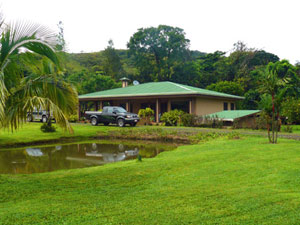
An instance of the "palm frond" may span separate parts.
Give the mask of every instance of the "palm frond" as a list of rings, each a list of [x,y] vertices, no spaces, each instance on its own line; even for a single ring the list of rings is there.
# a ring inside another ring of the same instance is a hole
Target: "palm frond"
[[[48,107],[53,113],[54,118],[55,118],[57,123],[63,128],[64,128],[71,133],[73,133],[73,130],[69,123],[67,118],[61,109],[48,98],[35,96],[34,97],[30,97],[24,98],[13,105],[7,108],[6,113],[6,120],[4,121],[8,121],[4,125],[12,130],[14,130],[18,128],[20,124],[20,121],[25,121],[27,116],[27,112],[33,111],[34,108],[42,108],[44,109]]]
[[[17,22],[12,24],[8,25],[2,33],[2,36],[0,41],[1,45],[0,65],[0,69],[3,71],[8,63],[10,56],[18,53],[20,49],[24,48],[44,56],[48,57],[54,64],[59,65],[58,59],[54,50],[54,47],[56,43],[56,34],[47,28],[40,25],[35,24],[26,22]]]
[[[73,131],[72,130],[67,120],[67,116],[73,114],[78,104],[78,96],[74,87],[60,79],[55,78],[51,75],[38,76],[36,75],[32,75],[22,79],[19,86],[11,90],[13,92],[6,101],[6,108],[5,113],[6,117],[5,121],[10,121],[4,126],[9,127],[13,130],[18,128],[23,123],[26,121],[27,113],[33,111],[34,108],[47,109],[53,112],[53,115],[58,124],[69,131]]]
[[[1,122],[5,116],[5,103],[7,96],[7,91],[4,81],[4,75],[1,71],[0,74],[0,128],[1,126]]]

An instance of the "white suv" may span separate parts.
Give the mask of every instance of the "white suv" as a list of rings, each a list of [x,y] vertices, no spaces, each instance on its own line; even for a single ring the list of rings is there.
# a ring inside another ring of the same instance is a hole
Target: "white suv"
[[[42,110],[33,109],[35,110],[31,113],[27,113],[27,121],[29,122],[36,121],[40,121],[44,123],[46,123],[48,119],[49,115],[49,113],[45,110],[40,109]],[[50,113],[51,115],[49,116],[53,117],[52,112]]]

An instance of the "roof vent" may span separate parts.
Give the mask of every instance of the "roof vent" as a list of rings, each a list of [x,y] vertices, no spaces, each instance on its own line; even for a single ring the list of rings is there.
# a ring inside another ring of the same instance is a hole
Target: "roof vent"
[[[129,86],[128,85],[128,81],[130,81],[128,78],[124,77],[119,80],[122,81],[122,88]]]

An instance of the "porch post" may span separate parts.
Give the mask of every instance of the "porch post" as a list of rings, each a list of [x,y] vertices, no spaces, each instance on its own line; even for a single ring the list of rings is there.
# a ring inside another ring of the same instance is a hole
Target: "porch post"
[[[160,113],[159,104],[159,99],[156,99],[156,122],[159,123],[159,111]]]
[[[100,101],[100,104],[99,109],[101,109],[102,111],[103,107],[103,101]]]
[[[96,101],[94,102],[95,110],[96,111],[98,111],[98,102]]]
[[[192,114],[192,100],[189,100],[189,114]]]
[[[127,101],[126,104],[126,111],[130,112],[129,111],[129,101]]]
[[[78,120],[80,120],[80,119],[81,105],[79,100],[78,109],[78,113],[77,111],[78,115]]]
[[[167,106],[167,112],[170,112],[171,110],[171,100],[168,99]]]

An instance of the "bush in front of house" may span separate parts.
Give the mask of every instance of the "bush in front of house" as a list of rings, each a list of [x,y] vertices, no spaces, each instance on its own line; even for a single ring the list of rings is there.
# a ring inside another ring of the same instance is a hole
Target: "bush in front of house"
[[[174,109],[176,110],[172,110],[169,112],[165,112],[160,119],[160,121],[164,123],[167,126],[180,126],[182,125],[188,127],[196,127],[217,128],[222,128],[223,126],[223,121],[221,120],[217,117],[207,117],[199,116],[187,113],[180,110]]]
[[[203,124],[200,126],[204,127],[203,126],[210,128],[223,128],[223,122],[222,120],[217,117],[219,116],[214,116],[212,117],[205,117],[204,120]]]
[[[79,121],[79,118],[77,114],[73,114],[75,115],[70,115],[68,119],[68,121],[74,123]]]
[[[40,129],[41,129],[41,131],[45,133],[49,133],[56,132],[56,127],[51,124],[53,123],[46,122],[48,123],[43,123],[43,124]]]
[[[142,118],[146,119],[146,125],[149,125],[151,120],[151,117],[155,116],[154,115],[154,110],[151,109],[151,108],[148,108],[144,109],[140,109],[138,113],[138,115],[141,119]]]
[[[167,126],[174,126],[181,125],[181,117],[186,113],[181,110],[179,110],[175,109],[168,112],[163,113],[163,114],[160,119],[160,121],[164,123]]]
[[[184,113],[181,117],[181,121],[183,126],[189,127],[193,127],[197,126],[198,118],[198,116],[191,114],[187,113]]]

